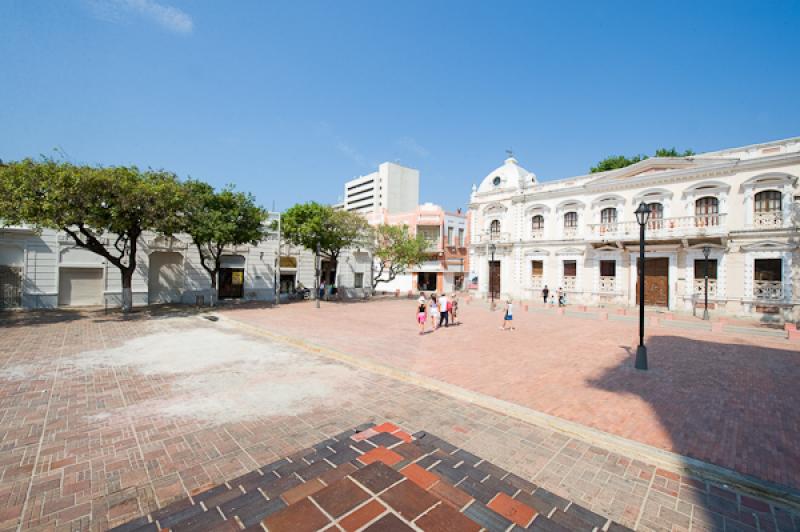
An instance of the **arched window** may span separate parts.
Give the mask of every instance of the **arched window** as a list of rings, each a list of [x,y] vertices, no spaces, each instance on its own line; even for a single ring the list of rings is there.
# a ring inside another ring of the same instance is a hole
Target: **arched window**
[[[541,233],[544,228],[544,218],[542,214],[533,216],[531,221],[533,233]]]
[[[663,205],[660,203],[649,203],[648,206],[651,212],[650,211],[648,226],[649,229],[661,229],[663,226]]]
[[[613,207],[610,207],[602,209],[601,214],[601,224],[615,224],[617,220],[617,209]]]
[[[776,212],[780,212],[782,208],[781,204],[782,196],[781,191],[771,190],[770,190],[760,192],[755,195],[755,202],[754,207],[756,213]]]
[[[498,239],[500,236],[500,221],[498,220],[493,220],[490,225],[490,238],[493,239]]]
[[[578,220],[578,215],[576,211],[572,211],[564,214],[564,228],[577,228]]]
[[[708,196],[697,199],[695,203],[695,219],[697,227],[708,226],[715,226],[719,224],[719,200],[715,197]]]
[[[782,195],[780,191],[772,190],[768,190],[757,193],[754,198],[754,225],[757,227],[781,227],[783,223],[782,214]]]

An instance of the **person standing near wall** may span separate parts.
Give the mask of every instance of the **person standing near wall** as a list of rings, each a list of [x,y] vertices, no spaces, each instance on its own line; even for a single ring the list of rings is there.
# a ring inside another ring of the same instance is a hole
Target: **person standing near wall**
[[[439,299],[439,309],[440,313],[439,324],[440,328],[444,322],[445,327],[449,327],[449,316],[448,299],[445,293],[442,293]]]
[[[548,300],[548,296],[550,291],[547,285],[545,285],[542,291],[543,302],[546,306]]]

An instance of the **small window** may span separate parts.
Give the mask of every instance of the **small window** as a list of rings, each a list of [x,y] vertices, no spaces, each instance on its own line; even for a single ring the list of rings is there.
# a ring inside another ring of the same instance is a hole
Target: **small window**
[[[459,247],[463,247],[464,245],[464,229],[459,227],[458,232],[458,243]]]
[[[447,233],[447,237],[448,245],[452,246],[454,244],[453,240],[454,236],[454,228],[452,227],[448,227]]]
[[[573,211],[565,213],[564,218],[564,228],[576,228],[578,224],[578,215],[576,211]]]
[[[495,176],[493,180],[493,185],[496,187],[500,185],[502,180],[501,179],[499,176]]]
[[[759,281],[768,281],[779,282],[782,278],[782,259],[755,259],[754,264],[754,280]]]
[[[564,277],[576,277],[577,271],[577,264],[575,260],[564,260],[563,263],[564,273]]]
[[[544,229],[544,217],[541,215],[536,215],[532,217],[532,229],[535,233]]]
[[[531,262],[532,272],[532,277],[543,277],[543,261],[539,260],[534,260]]]
[[[363,280],[364,274],[362,273],[355,273],[354,276],[354,288],[363,288]]]
[[[696,259],[694,262],[694,279],[705,279],[705,259]],[[709,279],[716,280],[717,278],[718,267],[718,263],[717,259],[708,259],[708,275]]]
[[[493,239],[499,238],[500,234],[500,221],[498,220],[493,220],[490,225],[490,237]]]
[[[601,277],[616,277],[616,260],[600,260],[600,273]]]

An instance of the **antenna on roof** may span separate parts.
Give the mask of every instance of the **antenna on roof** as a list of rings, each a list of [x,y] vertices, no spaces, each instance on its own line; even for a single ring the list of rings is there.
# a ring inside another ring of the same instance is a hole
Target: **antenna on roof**
[[[513,156],[513,152],[511,148],[505,150],[508,157],[508,158],[512,158]]]

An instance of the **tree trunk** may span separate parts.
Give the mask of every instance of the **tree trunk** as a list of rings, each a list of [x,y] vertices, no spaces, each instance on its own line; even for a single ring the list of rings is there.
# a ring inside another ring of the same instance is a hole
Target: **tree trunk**
[[[132,294],[132,279],[134,271],[134,268],[127,269],[121,269],[122,291],[122,309],[123,313],[130,313],[133,307]]]

